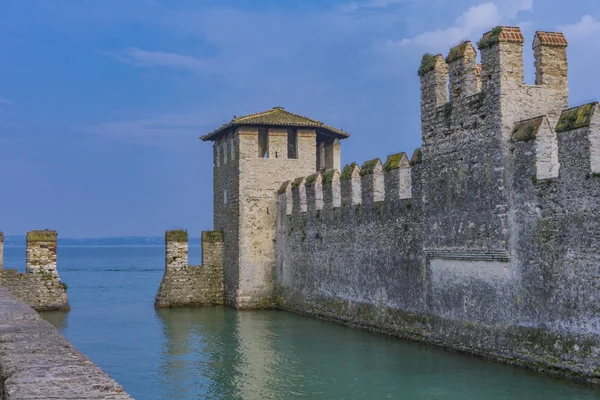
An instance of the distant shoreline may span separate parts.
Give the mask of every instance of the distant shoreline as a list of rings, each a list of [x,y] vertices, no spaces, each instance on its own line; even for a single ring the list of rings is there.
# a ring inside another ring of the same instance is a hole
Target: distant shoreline
[[[67,246],[71,247],[82,246],[156,246],[164,246],[164,237],[157,237],[127,236],[125,237],[111,237],[89,238],[58,238],[58,246]],[[26,243],[25,236],[17,235],[4,236],[4,247],[24,247]],[[200,237],[196,238],[192,237],[189,240],[190,245],[200,244]]]

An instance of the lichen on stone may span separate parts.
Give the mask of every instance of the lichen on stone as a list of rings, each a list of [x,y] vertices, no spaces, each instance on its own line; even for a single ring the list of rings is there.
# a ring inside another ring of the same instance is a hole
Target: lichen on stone
[[[360,175],[363,176],[373,174],[378,163],[379,162],[380,162],[379,158],[378,158],[364,162],[362,166],[360,171]]]
[[[589,126],[591,122],[591,119],[598,102],[594,102],[565,110],[562,113],[556,127],[556,132],[564,132]]]

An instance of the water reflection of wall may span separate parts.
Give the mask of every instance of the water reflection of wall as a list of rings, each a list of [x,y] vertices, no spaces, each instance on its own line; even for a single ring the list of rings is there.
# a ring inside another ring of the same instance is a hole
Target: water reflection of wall
[[[51,324],[58,330],[62,333],[64,333],[67,327],[67,318],[69,313],[66,311],[49,311],[47,312],[40,312],[39,314],[43,319],[47,321]]]
[[[162,324],[164,339],[159,376],[165,381],[160,384],[171,397],[204,396],[210,398],[237,399],[274,399],[277,386],[274,381],[276,372],[277,356],[273,343],[275,333],[269,319],[264,317],[263,312],[239,312],[221,307],[210,307],[198,309],[172,309],[158,310],[157,315]]]

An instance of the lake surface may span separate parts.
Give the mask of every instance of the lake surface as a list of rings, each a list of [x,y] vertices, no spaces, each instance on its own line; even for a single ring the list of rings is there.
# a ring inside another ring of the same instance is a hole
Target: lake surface
[[[532,372],[434,348],[278,311],[240,312],[221,307],[187,310],[154,310],[153,300],[163,274],[164,247],[58,247],[58,268],[60,276],[69,286],[68,292],[72,310],[68,313],[45,313],[44,317],[51,322],[76,346],[107,372],[138,400],[195,399],[471,399],[475,400],[522,399],[600,399],[600,389],[539,375]],[[4,267],[24,270],[25,247],[6,247]],[[200,247],[190,247],[190,263],[200,264]]]

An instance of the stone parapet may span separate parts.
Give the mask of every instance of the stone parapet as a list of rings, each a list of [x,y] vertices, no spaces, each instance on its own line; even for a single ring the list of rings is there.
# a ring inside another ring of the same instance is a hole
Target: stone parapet
[[[223,304],[224,296],[223,251],[224,240],[222,232],[210,231],[202,231],[202,266],[188,266],[188,236],[186,231],[180,230],[178,231],[167,231],[165,235],[165,272],[155,299],[155,308],[207,306]]]
[[[60,279],[57,269],[57,232],[52,230],[28,231],[26,239],[26,273],[20,273],[15,269],[2,269],[3,257],[3,242],[0,240],[0,281],[3,286],[19,299],[37,311],[64,310],[70,310],[67,293],[67,285]]]
[[[51,325],[40,318],[38,314],[10,293],[6,288],[0,287],[0,398],[8,400],[25,399],[99,399],[124,400],[132,398],[113,379],[80,352]]]

